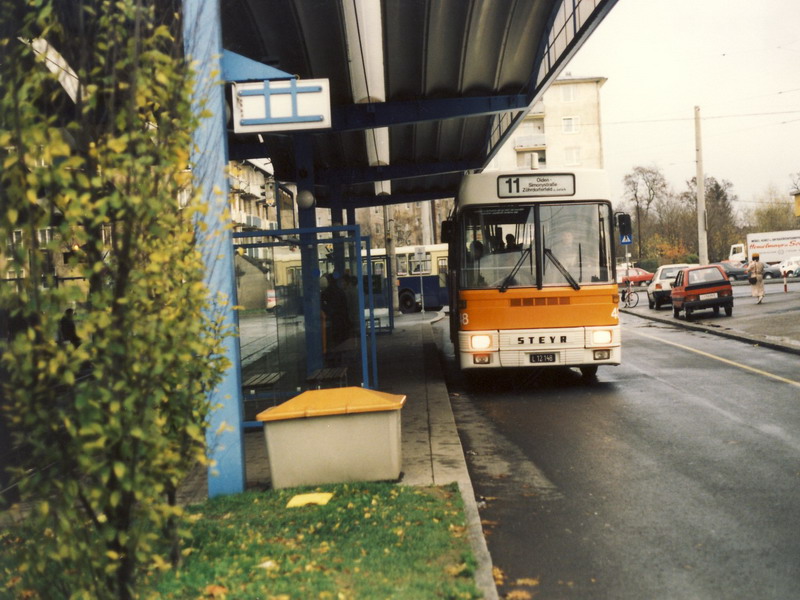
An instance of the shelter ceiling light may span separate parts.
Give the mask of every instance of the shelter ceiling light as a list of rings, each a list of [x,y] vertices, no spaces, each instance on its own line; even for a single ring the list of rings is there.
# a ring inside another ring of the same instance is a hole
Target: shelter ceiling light
[[[344,10],[351,81],[351,92],[356,103],[386,102],[385,81],[385,70],[383,50],[381,0],[351,0],[344,3]],[[370,166],[384,166],[389,164],[390,157],[388,128],[378,128],[365,131],[368,160]],[[391,183],[387,181],[374,183],[376,194],[391,194]]]

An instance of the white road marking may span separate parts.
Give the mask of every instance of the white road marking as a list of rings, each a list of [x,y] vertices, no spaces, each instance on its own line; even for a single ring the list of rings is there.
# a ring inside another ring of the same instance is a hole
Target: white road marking
[[[656,341],[698,354],[743,370],[749,371],[764,377],[770,378],[793,386],[800,387],[800,382],[777,375],[712,354],[655,336],[650,335],[634,330],[626,331],[626,332]]]

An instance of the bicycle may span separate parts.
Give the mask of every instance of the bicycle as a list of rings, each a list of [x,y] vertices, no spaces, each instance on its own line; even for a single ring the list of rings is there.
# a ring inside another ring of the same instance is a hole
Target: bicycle
[[[621,296],[621,300],[625,308],[633,308],[638,305],[639,300],[639,296],[637,292],[632,289],[632,285],[630,281],[627,284],[626,288],[623,288]]]

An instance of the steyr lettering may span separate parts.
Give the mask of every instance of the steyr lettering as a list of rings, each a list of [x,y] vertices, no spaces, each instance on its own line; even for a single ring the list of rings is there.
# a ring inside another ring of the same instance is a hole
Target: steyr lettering
[[[566,334],[561,336],[531,336],[527,337],[521,336],[517,338],[518,344],[545,344],[549,343],[552,344],[559,343],[563,344],[567,343],[567,338]]]

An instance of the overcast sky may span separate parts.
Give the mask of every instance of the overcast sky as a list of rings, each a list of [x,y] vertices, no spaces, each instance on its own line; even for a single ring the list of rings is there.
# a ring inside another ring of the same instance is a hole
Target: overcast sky
[[[622,178],[636,166],[659,166],[674,190],[683,191],[696,172],[695,153],[694,106],[701,108],[704,173],[717,179],[731,181],[741,209],[753,208],[755,199],[761,197],[772,184],[788,199],[792,182],[791,175],[800,172],[800,0],[622,0],[618,2],[564,71],[576,76],[602,76],[608,79],[601,91],[605,162],[615,194],[622,194]]]

